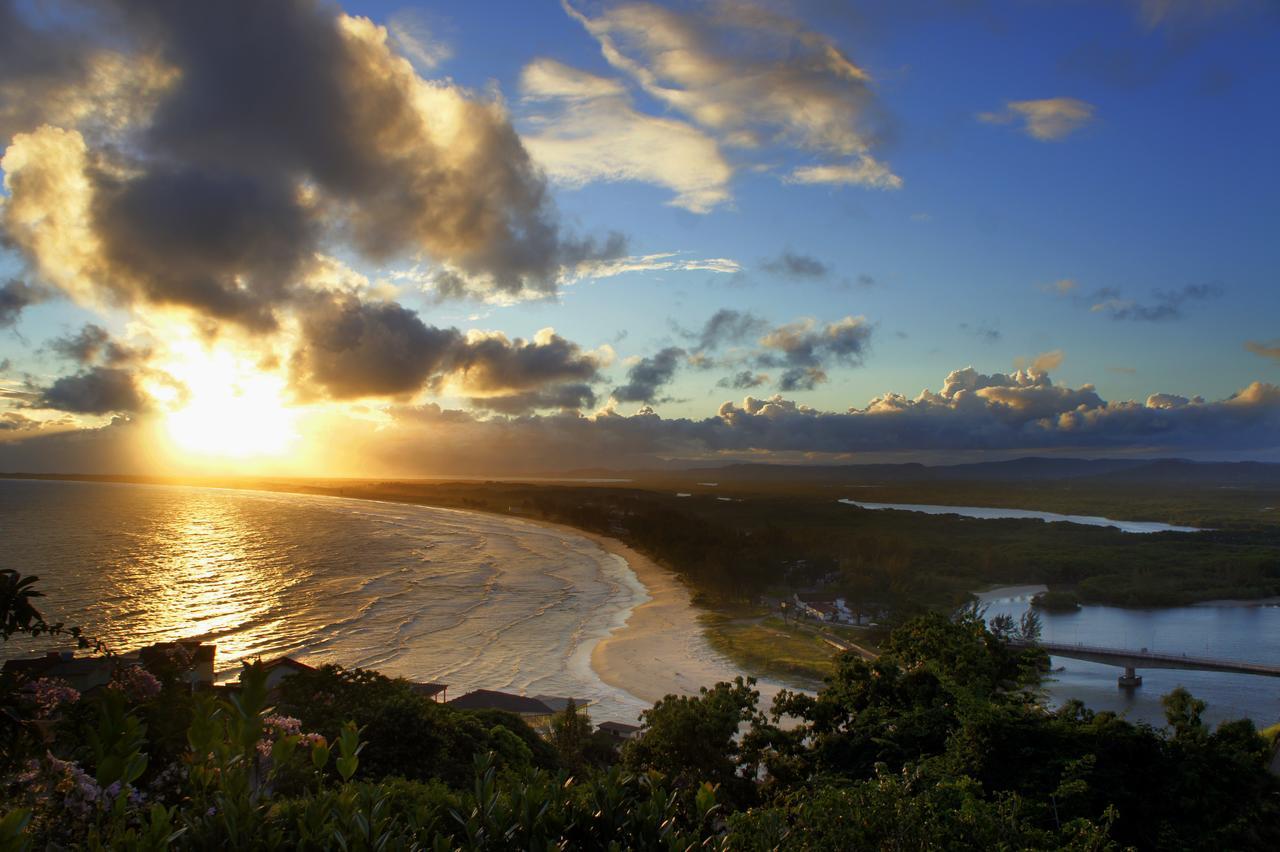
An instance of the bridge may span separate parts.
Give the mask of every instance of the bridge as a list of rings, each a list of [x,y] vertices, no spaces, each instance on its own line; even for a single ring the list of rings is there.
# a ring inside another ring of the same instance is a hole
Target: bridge
[[[1105,647],[1049,642],[1028,643],[1024,642],[1012,642],[1013,647],[1038,647],[1050,655],[1116,666],[1124,669],[1124,673],[1119,677],[1118,682],[1121,687],[1135,687],[1141,685],[1142,679],[1135,671],[1139,668],[1156,668],[1194,670],[1275,677],[1280,677],[1280,666],[1157,652],[1144,648],[1138,651]]]

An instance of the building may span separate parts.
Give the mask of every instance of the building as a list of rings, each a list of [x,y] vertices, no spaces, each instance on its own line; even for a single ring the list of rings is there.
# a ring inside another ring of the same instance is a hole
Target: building
[[[802,595],[798,593],[793,596],[794,603],[798,614],[822,621],[833,623],[856,624],[857,620],[847,604],[845,598],[836,596]]]
[[[314,672],[315,668],[287,656],[283,656],[273,660],[262,663],[262,667],[266,674],[266,684],[269,692],[275,692],[283,681],[289,677],[304,672]]]
[[[430,682],[409,682],[409,687],[416,693],[423,697],[439,703],[443,703],[447,702],[447,684]]]
[[[604,733],[620,743],[631,739],[637,736],[641,730],[640,726],[611,721],[606,721],[597,725],[597,731]]]
[[[61,680],[82,694],[89,693],[110,683],[115,670],[122,666],[140,666],[154,673],[162,671],[166,665],[176,665],[186,673],[182,677],[194,688],[208,688],[213,684],[216,645],[182,640],[151,645],[125,654],[79,657],[71,650],[51,651],[40,657],[5,661],[2,672],[28,682],[44,678]]]
[[[448,702],[448,706],[461,710],[498,710],[515,714],[536,730],[544,733],[550,730],[552,716],[556,712],[544,702],[536,698],[490,690],[481,689],[469,692]]]
[[[581,711],[593,702],[589,699],[583,699],[567,697],[561,697],[539,694],[534,696],[535,699],[541,701],[549,707],[553,712],[558,713],[564,712],[567,708],[570,701],[573,702],[577,711]]]

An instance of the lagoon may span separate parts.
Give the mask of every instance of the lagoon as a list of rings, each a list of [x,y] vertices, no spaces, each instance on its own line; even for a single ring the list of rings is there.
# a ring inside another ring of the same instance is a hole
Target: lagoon
[[[873,503],[844,498],[837,502],[870,510],[887,510],[910,511],[936,515],[954,515],[982,519],[1027,519],[1095,526],[1114,527],[1125,533],[1145,534],[1164,532],[1200,532],[1200,528],[1142,521],[1123,521],[1097,516],[1071,515],[1040,511],[1003,508],[892,503]]]

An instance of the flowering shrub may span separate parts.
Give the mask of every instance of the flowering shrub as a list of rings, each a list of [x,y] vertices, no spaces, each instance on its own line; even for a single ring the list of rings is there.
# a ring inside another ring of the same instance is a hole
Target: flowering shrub
[[[23,690],[35,705],[35,719],[47,719],[53,717],[62,706],[80,701],[80,693],[64,681],[52,678],[41,678],[23,685]]]
[[[114,670],[108,688],[122,692],[128,700],[134,703],[143,703],[157,697],[162,690],[161,682],[143,667],[137,665],[119,666]]]

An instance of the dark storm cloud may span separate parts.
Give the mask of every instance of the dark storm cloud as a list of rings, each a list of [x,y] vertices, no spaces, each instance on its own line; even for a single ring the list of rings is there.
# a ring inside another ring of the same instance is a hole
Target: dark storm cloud
[[[497,99],[479,99],[449,82],[427,85],[388,46],[385,30],[318,0],[228,0],[216,3],[158,3],[141,0],[87,1],[85,13],[103,19],[101,46],[66,30],[67,22],[51,16],[48,36],[63,46],[49,58],[48,74],[75,81],[85,66],[115,55],[123,68],[150,68],[146,82],[68,106],[58,129],[31,124],[10,145],[12,197],[2,220],[9,241],[24,253],[34,270],[76,296],[103,291],[115,302],[185,306],[204,316],[260,330],[274,329],[281,311],[303,299],[316,252],[334,241],[376,262],[427,252],[449,277],[443,294],[519,297],[554,293],[562,268],[624,253],[625,240],[570,237],[563,232],[546,187]],[[24,95],[16,67],[34,62],[0,53],[4,108],[16,115],[43,90]],[[68,234],[59,241],[41,229],[46,221]],[[2,15],[22,18],[6,0]],[[113,130],[89,133],[95,122]]]
[[[40,290],[19,279],[9,279],[0,288],[0,328],[4,328],[15,324],[24,309],[30,305],[42,300],[45,294]]]
[[[789,278],[805,278],[814,279],[826,277],[830,271],[828,265],[813,257],[787,250],[778,256],[763,263],[760,267],[768,273]]]
[[[614,389],[612,397],[619,402],[655,403],[658,392],[673,379],[682,359],[686,356],[686,351],[678,347],[667,347],[652,356],[644,358],[629,368],[627,375],[627,383]]]
[[[48,408],[70,413],[98,415],[121,412],[139,412],[147,407],[145,396],[139,388],[134,373],[124,369],[108,367],[94,367],[88,370],[72,375],[59,378],[41,392],[32,407]]]

